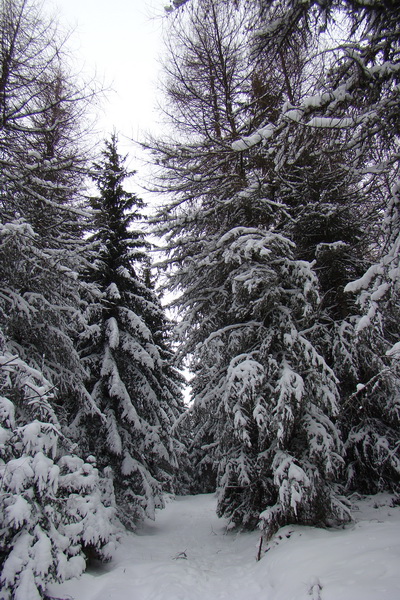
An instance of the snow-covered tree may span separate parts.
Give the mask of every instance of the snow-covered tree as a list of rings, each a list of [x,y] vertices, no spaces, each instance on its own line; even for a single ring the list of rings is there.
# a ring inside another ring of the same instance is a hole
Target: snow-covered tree
[[[178,295],[180,354],[191,358],[193,373],[193,450],[201,475],[208,483],[216,476],[219,497],[218,512],[229,517],[234,525],[255,526],[261,516],[269,535],[281,524],[292,522],[314,523],[348,519],[347,508],[334,484],[343,465],[341,441],[334,421],[338,413],[338,381],[320,349],[317,326],[320,320],[319,283],[310,263],[293,241],[295,217],[306,200],[280,178],[279,163],[285,150],[274,148],[274,155],[257,146],[245,153],[246,139],[232,143],[234,133],[248,131],[263,118],[279,118],[278,106],[283,98],[301,98],[305,83],[284,52],[272,75],[257,64],[257,77],[252,73],[252,59],[243,52],[248,30],[242,28],[243,12],[207,1],[189,4],[183,15],[186,37],[180,37],[167,82],[173,125],[175,116],[190,111],[192,97],[196,108],[189,122],[177,119],[177,140],[157,143],[153,148],[162,167],[160,188],[173,194],[171,201],[159,211],[157,227],[166,237],[170,286]],[[218,96],[215,80],[222,86],[224,72],[234,85]],[[291,85],[285,78],[292,68],[296,74]],[[226,105],[232,108],[233,126],[227,117]],[[210,126],[202,113],[213,119]],[[186,138],[180,138],[184,126]]]
[[[2,73],[0,99],[1,112],[0,143],[0,256],[1,263],[0,294],[0,322],[9,345],[26,362],[43,373],[58,389],[59,416],[65,425],[70,421],[71,413],[84,403],[89,411],[90,398],[83,385],[83,369],[73,344],[74,334],[84,326],[80,310],[80,295],[82,286],[79,282],[78,273],[84,263],[87,246],[81,235],[88,217],[83,209],[80,196],[87,157],[78,141],[82,138],[81,115],[88,103],[73,76],[64,74],[62,61],[64,50],[55,25],[46,19],[35,4],[27,0],[5,0],[0,7],[1,35],[0,61]]]
[[[95,458],[87,462],[77,437],[72,443],[70,426],[77,411],[89,413],[98,410],[84,387],[85,372],[74,345],[74,338],[85,326],[81,310],[82,292],[88,288],[79,279],[79,272],[86,263],[88,246],[82,235],[88,216],[82,206],[81,191],[87,158],[81,143],[83,131],[81,118],[91,92],[83,93],[64,63],[64,47],[54,24],[41,14],[37,5],[29,0],[5,0],[0,5],[0,296],[2,415],[1,537],[2,589],[5,598],[39,598],[45,594],[46,582],[62,580],[80,573],[85,566],[84,552],[97,552],[100,557],[108,558],[111,547],[106,545],[114,535],[112,495],[94,466]]]
[[[237,226],[220,235],[208,236],[199,241],[197,255],[185,258],[185,267],[175,274],[183,291],[179,301],[182,323],[179,330],[184,352],[192,354],[195,441],[204,448],[199,467],[206,475],[210,467],[216,469],[219,498],[218,512],[229,517],[234,525],[255,526],[261,514],[269,534],[286,522],[314,523],[346,518],[346,508],[335,489],[335,480],[343,465],[342,446],[333,418],[338,414],[338,393],[336,377],[314,344],[313,333],[318,307],[317,281],[308,262],[293,259],[295,246],[280,234],[259,229]]]
[[[349,485],[356,489],[371,491],[385,487],[397,489],[399,449],[396,439],[399,425],[398,324],[398,116],[399,8],[396,3],[349,1],[259,0],[241,3],[214,0],[213,7],[242,5],[249,11],[256,9],[252,39],[246,41],[262,64],[280,64],[283,55],[299,46],[305,48],[310,36],[321,36],[309,61],[311,70],[318,60],[325,67],[314,80],[314,89],[296,98],[291,94],[281,98],[273,113],[261,115],[259,126],[246,137],[234,143],[233,147],[244,154],[242,162],[248,161],[254,148],[263,145],[274,166],[275,178],[291,208],[292,225],[284,231],[296,242],[299,256],[314,260],[323,296],[323,314],[318,345],[339,378],[341,402],[340,420],[346,439]],[[192,6],[196,2],[174,2],[174,8]],[[360,311],[354,305],[356,297],[357,292]]]
[[[361,227],[368,232],[366,251],[368,264],[364,275],[353,272],[354,280],[344,288],[349,294],[357,292],[360,310],[353,309],[353,318],[348,310],[343,322],[339,324],[332,348],[338,354],[337,371],[342,383],[342,425],[347,439],[346,446],[349,464],[349,485],[359,490],[396,489],[399,475],[399,447],[396,440],[399,423],[398,336],[398,269],[399,265],[398,190],[399,174],[398,151],[399,56],[400,48],[399,27],[400,9],[396,3],[350,1],[304,2],[295,0],[279,1],[259,0],[261,20],[255,37],[258,47],[276,54],[290,44],[299,31],[319,30],[330,33],[335,44],[320,46],[321,54],[329,58],[329,66],[314,92],[296,103],[283,103],[278,123],[267,124],[237,145],[241,148],[260,143],[273,146],[282,135],[286,141],[302,138],[303,144],[316,139],[323,131],[331,136],[330,144],[321,150],[325,157],[334,156],[362,187],[364,199],[361,214]],[[343,41],[335,24],[339,21],[346,26],[346,36]]]
[[[180,378],[170,363],[171,357],[167,341],[166,319],[149,281],[148,247],[142,230],[134,227],[134,223],[142,217],[143,202],[134,194],[124,189],[123,182],[130,175],[125,166],[125,159],[118,154],[116,135],[105,143],[101,161],[94,166],[92,174],[100,194],[92,200],[94,215],[92,240],[98,243],[97,257],[93,269],[87,276],[99,287],[98,301],[88,305],[89,330],[82,340],[82,357],[90,377],[91,398],[100,413],[91,419],[83,418],[79,426],[87,431],[87,447],[99,457],[99,465],[111,466],[118,509],[121,520],[131,528],[145,516],[154,517],[154,509],[163,505],[162,490],[173,490],[178,455],[183,451],[172,428],[183,409],[180,388]]]
[[[173,143],[166,139],[150,140],[149,147],[153,151],[160,166],[157,192],[173,192],[163,214],[156,217],[157,234],[177,240],[182,252],[175,253],[174,258],[180,267],[185,258],[197,252],[205,231],[218,230],[232,207],[228,200],[243,184],[244,173],[241,158],[229,146],[238,134],[248,134],[247,109],[243,102],[243,88],[250,88],[251,74],[240,48],[244,32],[244,14],[235,10],[222,10],[207,1],[189,7],[188,13],[175,15],[167,40],[168,52],[165,59],[164,83],[166,98],[163,109],[166,120],[173,125],[176,137]],[[192,432],[191,459],[194,470],[194,489],[211,491],[215,485],[215,473],[207,455],[200,447],[206,443],[197,441],[203,426],[197,417],[187,415]],[[216,191],[224,197],[225,207],[217,216],[213,199]],[[248,210],[244,203],[235,209],[239,212]],[[211,301],[210,306],[210,319],[214,308]],[[175,285],[171,279],[169,285],[172,290]],[[171,249],[176,244],[172,240]]]

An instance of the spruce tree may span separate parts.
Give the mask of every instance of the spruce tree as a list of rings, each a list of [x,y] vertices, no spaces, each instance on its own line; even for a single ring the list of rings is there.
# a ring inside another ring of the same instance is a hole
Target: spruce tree
[[[206,301],[202,293],[204,281],[196,282],[198,271],[194,268],[185,276],[189,291],[183,297],[191,307],[186,310],[188,325],[192,316],[196,313],[197,333],[197,346],[193,353],[195,412],[202,411],[207,415],[202,424],[203,444],[211,437],[207,450],[217,466],[218,513],[229,517],[233,525],[254,527],[261,517],[270,536],[278,526],[291,522],[317,523],[348,519],[347,508],[334,484],[343,464],[341,442],[333,419],[338,413],[337,380],[321,354],[317,351],[312,334],[312,328],[318,309],[317,281],[308,263],[293,259],[294,245],[282,235],[254,228],[236,227],[205,246],[202,256],[208,287],[219,291],[220,302],[211,325],[205,311]]]
[[[130,175],[117,149],[117,139],[114,134],[105,144],[101,161],[93,166],[92,175],[100,194],[92,199],[94,219],[92,240],[98,244],[97,257],[93,269],[88,275],[100,291],[96,302],[88,305],[88,317],[90,326],[88,338],[82,340],[82,357],[89,374],[89,383],[92,399],[100,415],[82,423],[80,427],[86,428],[88,449],[98,457],[100,466],[111,466],[119,516],[125,525],[131,528],[145,516],[153,518],[155,508],[163,506],[162,492],[174,490],[174,474],[177,467],[177,456],[182,450],[172,432],[173,424],[182,411],[180,378],[170,363],[171,354],[166,341],[166,319],[149,281],[148,245],[141,229],[134,228],[134,223],[142,218],[143,201],[123,187],[124,180]]]

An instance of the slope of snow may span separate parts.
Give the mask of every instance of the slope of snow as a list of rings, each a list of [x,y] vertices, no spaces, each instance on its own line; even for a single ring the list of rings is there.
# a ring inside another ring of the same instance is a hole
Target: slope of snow
[[[198,495],[178,498],[170,502],[163,511],[158,511],[155,523],[148,521],[137,534],[129,534],[124,537],[112,563],[87,573],[79,579],[51,587],[50,594],[56,597],[78,600],[400,600],[400,507],[391,507],[390,497],[383,495],[369,497],[356,503],[355,522],[344,529],[326,530],[296,526],[283,527],[270,543],[260,562],[256,561],[260,536],[258,532],[244,533],[226,533],[226,522],[215,515],[216,499],[211,495]]]

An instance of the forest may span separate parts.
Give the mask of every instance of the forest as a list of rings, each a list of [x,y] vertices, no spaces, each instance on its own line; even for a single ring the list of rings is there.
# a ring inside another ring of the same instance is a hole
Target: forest
[[[91,132],[89,115],[102,93],[97,82],[84,80],[72,69],[66,36],[36,0],[0,0],[0,600],[49,600],[47,585],[81,575],[91,560],[110,561],[122,531],[131,531],[165,505],[165,495],[217,493],[217,516],[227,518],[233,531],[260,529],[266,542],[287,524],[338,527],[351,521],[351,495],[389,492],[398,500],[400,475],[400,171],[400,6],[396,0],[175,0],[166,10],[166,36],[160,99],[166,134],[138,140],[151,165],[151,208],[126,184],[133,175],[119,149],[118,133],[105,134],[100,152]],[[184,402],[184,368],[190,372],[191,402]]]

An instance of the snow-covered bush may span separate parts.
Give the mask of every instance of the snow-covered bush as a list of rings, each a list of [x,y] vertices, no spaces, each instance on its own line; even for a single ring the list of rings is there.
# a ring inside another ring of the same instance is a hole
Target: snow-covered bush
[[[53,387],[38,370],[31,368],[17,356],[3,349],[0,356],[0,580],[3,600],[36,600],[45,597],[47,583],[60,581],[81,575],[86,565],[85,553],[94,551],[101,559],[109,559],[115,544],[117,531],[111,497],[104,499],[101,480],[92,460],[87,462],[67,452],[68,442],[61,433],[60,426],[49,402],[54,393]]]

